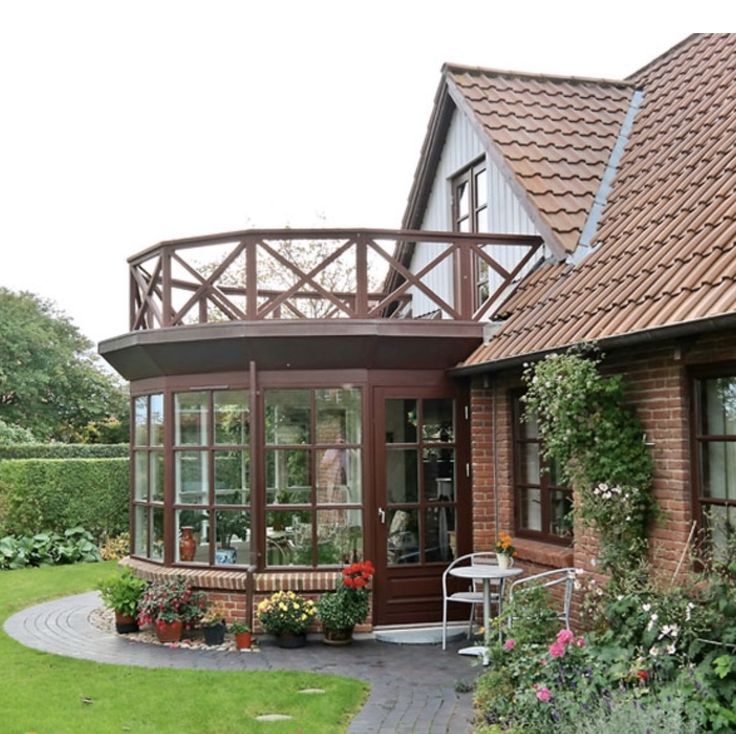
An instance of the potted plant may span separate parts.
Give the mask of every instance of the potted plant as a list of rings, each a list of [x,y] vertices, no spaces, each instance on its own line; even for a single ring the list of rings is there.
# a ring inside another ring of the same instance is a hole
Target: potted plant
[[[350,564],[345,567],[334,592],[325,593],[317,604],[318,614],[324,626],[324,643],[335,645],[346,645],[351,643],[354,626],[365,621],[369,612],[369,591],[367,587],[375,571],[373,564],[369,561]]]
[[[316,613],[315,603],[291,591],[278,591],[268,598],[261,601],[257,608],[257,616],[266,631],[275,635],[279,646],[289,648],[303,647],[306,643],[306,632]]]
[[[203,631],[205,644],[212,646],[222,645],[224,643],[226,628],[225,618],[226,612],[224,608],[220,602],[214,602],[208,606],[206,611],[200,621]]]
[[[230,625],[230,630],[234,636],[237,650],[250,649],[252,645],[252,634],[251,629],[247,624],[236,621]]]
[[[153,624],[160,642],[175,642],[180,640],[184,623],[194,624],[203,616],[206,605],[206,597],[204,592],[193,590],[192,586],[179,576],[152,584],[144,593],[139,604],[138,621],[140,625]]]
[[[116,631],[120,634],[124,634],[139,631],[139,626],[136,619],[139,601],[147,586],[145,581],[135,576],[130,569],[126,569],[120,574],[100,582],[99,587],[104,605],[115,612]]]
[[[500,569],[507,569],[513,565],[513,556],[515,549],[513,545],[511,536],[506,531],[501,531],[495,545],[496,554],[498,565]]]

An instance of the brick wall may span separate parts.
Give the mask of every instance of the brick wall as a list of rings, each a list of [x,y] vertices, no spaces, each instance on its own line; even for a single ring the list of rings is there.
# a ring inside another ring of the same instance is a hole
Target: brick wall
[[[658,567],[666,572],[674,570],[686,543],[693,519],[691,495],[690,416],[688,370],[700,366],[736,362],[736,332],[730,331],[683,341],[676,341],[610,352],[604,363],[604,371],[624,375],[627,383],[627,398],[635,405],[645,430],[655,464],[653,491],[663,515],[653,524],[650,534],[652,552]],[[474,523],[473,528],[474,551],[491,549],[497,529],[514,529],[511,465],[511,417],[509,391],[521,385],[521,369],[514,372],[475,378],[471,390]],[[575,523],[575,548],[566,549],[550,544],[516,540],[518,561],[531,572],[574,564],[595,574],[597,545],[594,534]],[[496,466],[494,471],[494,437]]]

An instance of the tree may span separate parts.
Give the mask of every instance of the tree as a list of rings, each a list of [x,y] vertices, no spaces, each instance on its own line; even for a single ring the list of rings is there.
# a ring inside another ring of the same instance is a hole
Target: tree
[[[128,413],[127,401],[121,385],[102,368],[90,342],[66,316],[51,302],[28,292],[17,293],[0,287],[0,419],[11,428],[29,430],[38,440],[77,441],[95,441],[95,435],[104,435],[107,440],[127,441],[127,432],[124,427]],[[120,427],[116,431],[95,429],[96,425]]]

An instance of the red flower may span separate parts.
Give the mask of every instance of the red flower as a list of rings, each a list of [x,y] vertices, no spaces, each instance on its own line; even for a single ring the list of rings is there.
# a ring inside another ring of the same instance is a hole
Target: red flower
[[[639,670],[636,674],[639,679],[643,682],[647,682],[649,678],[649,674],[648,671],[644,670]]]

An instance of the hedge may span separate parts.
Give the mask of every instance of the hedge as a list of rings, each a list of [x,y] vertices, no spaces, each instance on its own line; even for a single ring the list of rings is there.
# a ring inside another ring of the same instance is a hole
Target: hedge
[[[102,458],[98,459],[35,459],[0,461],[0,537],[7,534],[29,535],[48,530],[61,533],[69,527],[82,526],[90,531],[97,540],[106,535],[115,535],[128,531],[129,463],[127,458]]]
[[[129,444],[75,444],[53,443],[33,443],[31,444],[16,444],[0,445],[0,460],[23,459],[56,459],[79,458],[124,458],[129,456]]]

